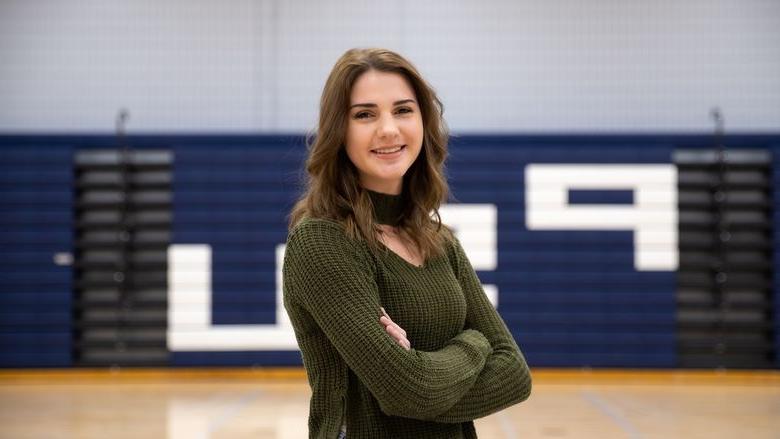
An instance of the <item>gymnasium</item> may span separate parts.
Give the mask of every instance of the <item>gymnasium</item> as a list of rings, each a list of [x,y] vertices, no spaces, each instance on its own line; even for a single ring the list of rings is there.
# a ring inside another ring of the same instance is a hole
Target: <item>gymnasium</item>
[[[315,134],[323,83],[337,57],[352,47],[386,47],[409,58],[438,92],[450,134],[446,172],[452,196],[440,210],[442,221],[454,229],[489,299],[502,317],[530,366],[534,388],[529,400],[473,422],[480,438],[659,438],[780,438],[780,113],[780,2],[769,0],[618,1],[614,0],[363,2],[351,0],[0,1],[0,439],[164,438],[173,439],[306,438],[311,391],[291,322],[283,305],[282,272],[289,213],[302,191],[308,139]]]

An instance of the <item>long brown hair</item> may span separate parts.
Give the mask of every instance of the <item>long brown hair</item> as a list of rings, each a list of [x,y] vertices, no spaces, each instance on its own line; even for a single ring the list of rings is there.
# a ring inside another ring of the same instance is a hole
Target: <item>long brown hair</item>
[[[398,54],[388,50],[371,48],[347,50],[336,62],[325,84],[320,103],[319,123],[315,134],[307,139],[308,148],[306,189],[290,213],[290,230],[304,217],[327,218],[343,224],[350,238],[363,238],[373,250],[380,248],[377,236],[379,228],[373,217],[373,208],[369,195],[360,184],[358,171],[346,154],[345,145],[351,91],[356,79],[369,70],[400,74],[411,84],[421,111],[424,133],[420,154],[404,176],[401,195],[405,206],[398,228],[415,244],[424,260],[443,253],[444,239],[451,236],[449,230],[441,224],[438,208],[447,198],[449,191],[444,171],[444,162],[447,156],[448,131],[443,118],[443,106],[432,88],[411,63]]]

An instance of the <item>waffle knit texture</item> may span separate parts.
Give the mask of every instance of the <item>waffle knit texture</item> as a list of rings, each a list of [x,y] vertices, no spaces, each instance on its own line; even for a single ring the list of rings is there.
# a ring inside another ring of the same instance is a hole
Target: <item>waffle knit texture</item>
[[[347,439],[416,438],[477,438],[472,421],[527,399],[531,390],[531,379],[525,359],[503,321],[485,295],[478,278],[458,241],[447,242],[446,254],[427,259],[419,268],[386,248],[377,253],[371,251],[365,242],[348,238],[342,225],[329,220],[305,218],[289,232],[283,268],[284,304],[294,328],[312,392],[308,424],[310,438],[336,438],[343,423],[347,425]],[[392,224],[400,209],[399,197],[369,192],[375,207],[375,216],[380,223]],[[380,321],[380,306],[384,308],[394,321],[406,330],[412,349],[407,351],[388,335]]]

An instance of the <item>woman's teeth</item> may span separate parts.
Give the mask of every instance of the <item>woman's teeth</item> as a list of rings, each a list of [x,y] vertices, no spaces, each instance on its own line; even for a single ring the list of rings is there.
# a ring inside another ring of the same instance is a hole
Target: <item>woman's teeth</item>
[[[395,147],[378,149],[372,150],[374,152],[378,154],[391,154],[400,151],[404,147],[403,145]]]

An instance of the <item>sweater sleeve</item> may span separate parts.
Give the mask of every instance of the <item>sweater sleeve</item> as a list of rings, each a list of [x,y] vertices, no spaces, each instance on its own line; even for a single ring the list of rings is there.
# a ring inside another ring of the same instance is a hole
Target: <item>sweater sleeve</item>
[[[455,239],[453,243],[454,269],[467,302],[466,327],[477,330],[486,336],[492,347],[492,351],[475,383],[463,397],[452,407],[431,419],[438,422],[458,423],[472,420],[492,414],[512,405],[526,400],[530,395],[532,384],[529,368],[521,352],[503,320],[487,298],[476,274],[459,242]]]
[[[413,349],[407,351],[396,343],[385,331],[380,321],[380,300],[370,253],[367,248],[347,238],[341,226],[330,221],[309,219],[296,226],[289,236],[283,266],[284,304],[294,303],[312,317],[347,364],[375,397],[384,414],[419,419],[429,418],[444,411],[460,400],[477,379],[491,350],[490,344],[482,334],[475,330],[464,330],[436,352],[426,352]],[[328,365],[307,365],[307,367],[322,368]]]

